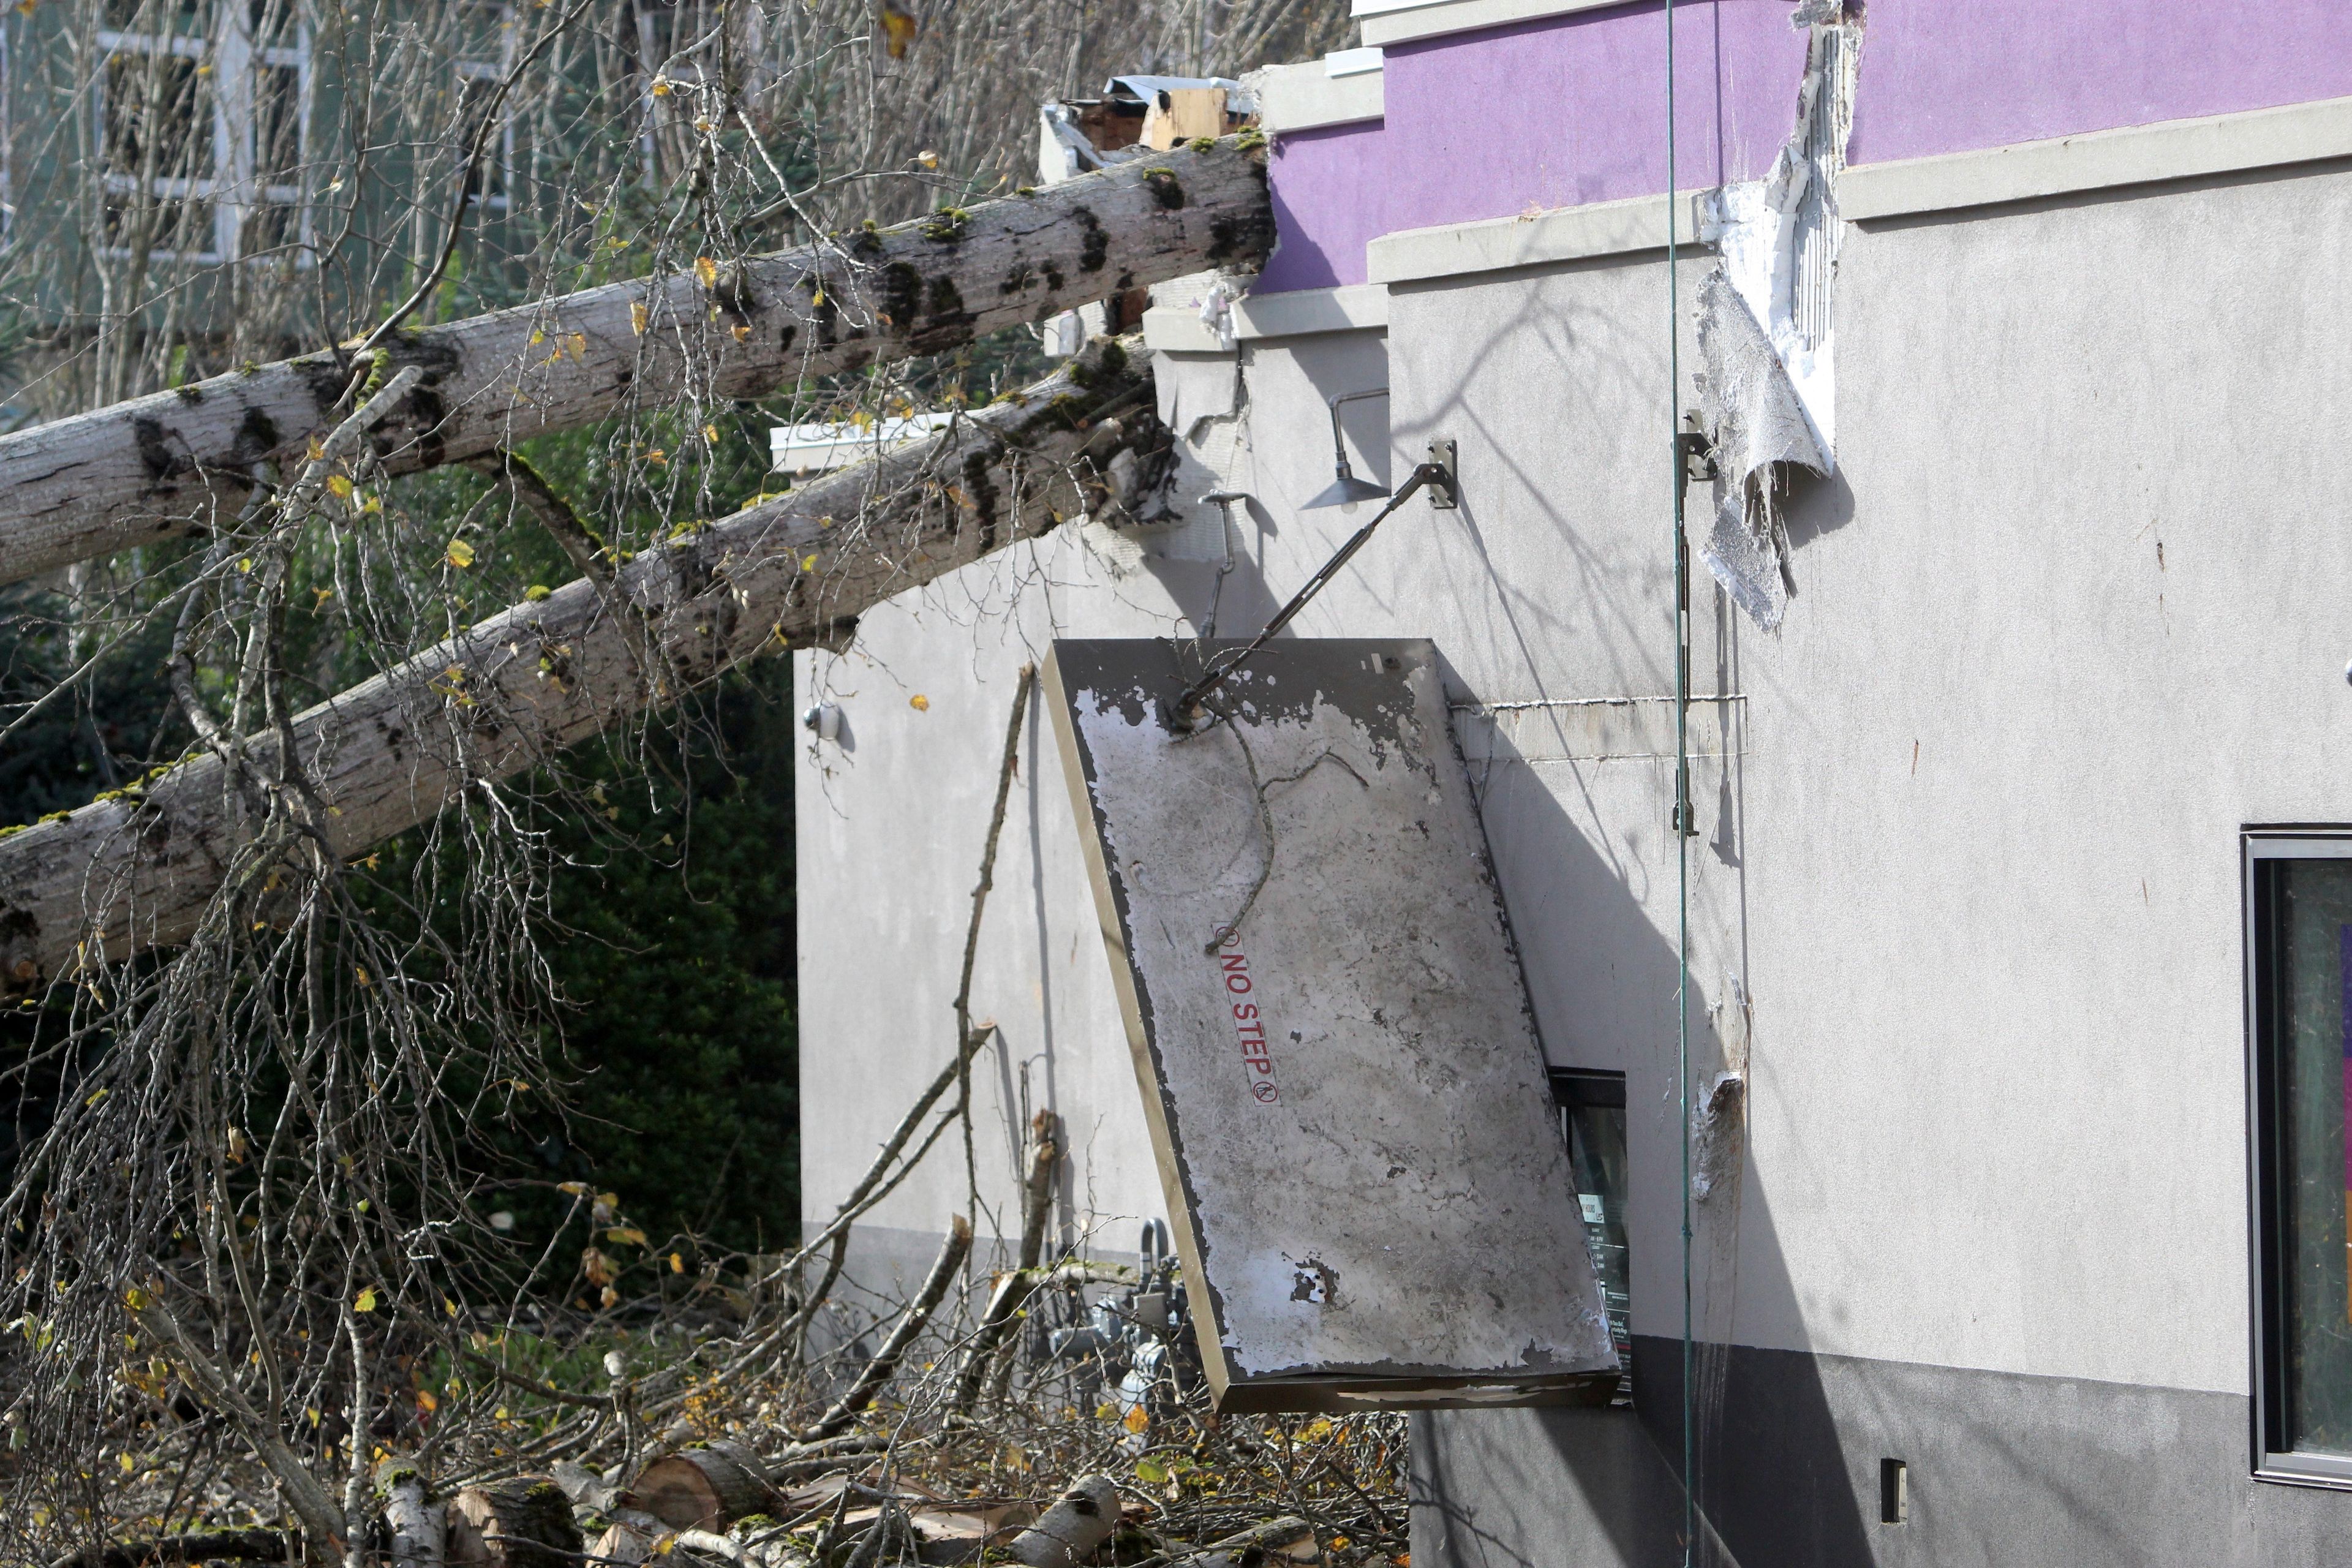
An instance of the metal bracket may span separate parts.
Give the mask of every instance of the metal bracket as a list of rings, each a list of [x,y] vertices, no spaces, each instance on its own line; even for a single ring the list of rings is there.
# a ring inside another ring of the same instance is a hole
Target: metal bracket
[[[1433,510],[1458,510],[1460,502],[1456,443],[1450,439],[1433,440],[1428,447],[1427,466],[1441,471],[1430,479],[1430,502]]]
[[[1693,411],[1685,416],[1685,428],[1676,435],[1676,446],[1679,458],[1678,482],[1685,490],[1694,482],[1712,482],[1720,477],[1719,468],[1715,460],[1712,443],[1703,427],[1698,414]]]

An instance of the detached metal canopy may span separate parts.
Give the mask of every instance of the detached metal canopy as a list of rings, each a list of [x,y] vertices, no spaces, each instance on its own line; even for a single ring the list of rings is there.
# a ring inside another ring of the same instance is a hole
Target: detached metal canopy
[[[1170,732],[1162,713],[1205,657],[1238,644],[1057,641],[1047,665],[1048,691],[1213,1394],[1221,1409],[1249,1411],[1577,1403],[1613,1388],[1618,1368],[1548,1094],[1545,1068],[1427,641],[1276,641],[1228,680],[1214,701],[1227,718],[1187,737]]]

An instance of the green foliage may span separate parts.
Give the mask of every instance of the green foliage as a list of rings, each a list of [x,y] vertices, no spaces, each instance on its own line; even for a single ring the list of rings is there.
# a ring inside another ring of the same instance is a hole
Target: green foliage
[[[779,663],[722,689],[708,731],[688,742],[681,776],[650,782],[604,758],[581,772],[614,814],[600,828],[575,817],[554,826],[557,852],[570,862],[554,882],[550,958],[570,1010],[562,1026],[567,1054],[582,1076],[567,1096],[574,1113],[567,1129],[551,1129],[537,1155],[557,1179],[578,1178],[620,1194],[633,1217],[655,1238],[687,1230],[736,1250],[768,1247],[798,1233],[797,1052],[793,1012],[793,876],[789,671]],[[645,846],[646,853],[609,852],[614,831]]]

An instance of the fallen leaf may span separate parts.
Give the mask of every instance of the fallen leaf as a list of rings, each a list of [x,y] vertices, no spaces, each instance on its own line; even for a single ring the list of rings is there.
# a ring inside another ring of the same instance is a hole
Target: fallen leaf
[[[630,309],[633,331],[641,335],[646,329],[648,319],[647,308],[641,302],[633,302]]]
[[[922,694],[916,694],[909,699],[909,706],[919,711],[927,711],[929,706],[928,697]]]
[[[697,258],[695,264],[696,274],[706,289],[714,288],[717,281],[717,266],[714,260],[707,257]]]
[[[446,550],[446,559],[451,566],[461,569],[469,568],[476,560],[475,552],[469,544],[462,540],[452,540]]]
[[[1145,1431],[1150,1424],[1150,1419],[1143,1406],[1139,1405],[1129,1411],[1122,1423],[1127,1431],[1133,1434],[1139,1434]]]

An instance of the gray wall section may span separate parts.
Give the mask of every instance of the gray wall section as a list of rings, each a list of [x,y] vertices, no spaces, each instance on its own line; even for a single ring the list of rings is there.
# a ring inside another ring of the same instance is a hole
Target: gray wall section
[[[2252,1481],[2245,1465],[2248,1403],[2242,1396],[1734,1347],[1697,1346],[1697,1379],[1707,1390],[1699,1460],[1703,1562],[1735,1560],[1745,1568],[1968,1568],[2061,1563],[2102,1568],[2322,1568],[2352,1556],[2340,1495]],[[1446,1412],[1416,1418],[1412,1544],[1420,1568],[1502,1568],[1570,1563],[1580,1568],[1667,1568],[1681,1562],[1680,1342],[1644,1336],[1636,1346],[1639,1415],[1615,1411]],[[1890,1457],[1908,1465],[1908,1513],[1900,1525],[1880,1521],[1879,1465]]]
[[[1701,571],[1694,606],[1699,711],[1690,947],[1696,1069],[1752,1048],[1748,1123],[1738,1179],[1697,1211],[1692,1285],[1701,1338],[1738,1347],[1699,1403],[1767,1497],[1721,1501],[1741,1562],[2320,1562],[2326,1529],[2352,1539],[2352,1497],[2247,1481],[2248,1275],[2237,832],[2244,822],[2352,822],[2344,662],[2352,650],[2352,451],[2334,427],[2352,399],[2352,337],[2338,327],[2352,230],[2352,175],[2332,167],[1853,230],[1837,289],[1840,472],[1792,498],[1796,598],[1776,636],[1738,621]],[[1298,509],[1330,476],[1325,396],[1390,382],[1391,472],[1435,436],[1461,444],[1462,510],[1406,507],[1299,621],[1300,636],[1432,637],[1441,650],[1548,1055],[1628,1074],[1634,1329],[1680,1333],[1675,841],[1670,834],[1673,654],[1670,431],[1692,390],[1670,384],[1664,258],[1654,255],[1398,288],[1380,332],[1244,345],[1244,416],[1191,431],[1250,502],[1223,629],[1271,610],[1363,517]],[[1048,637],[1177,631],[1203,613],[1213,569],[1196,562],[1109,563],[1069,530],[875,613],[848,657],[802,656],[803,689],[840,695],[856,749],[811,747],[800,777],[805,1132],[810,1212],[825,1213],[949,1046],[948,1010],[1012,669]],[[1062,1217],[1120,1246],[1160,1201],[1055,758],[1030,740],[984,946],[979,1010],[1003,1026],[1006,1054],[985,1064],[978,1178],[991,1203],[1010,1199],[1012,1128],[1024,1102],[1059,1107],[1077,1153]],[[1421,1479],[1522,1556],[1461,1560],[1572,1562],[1601,1497],[1664,1485],[1619,1438],[1528,1443],[1570,1417],[1486,1414],[1432,1418]],[[1853,1518],[1771,1503],[1775,1445],[1803,1441],[1819,1475],[1870,1476]],[[961,1151],[935,1156],[873,1222],[934,1234],[965,1194]],[[1895,1440],[1913,1445],[1915,1523],[1880,1536],[1874,1463]],[[1686,262],[1685,305],[1710,261]]]

